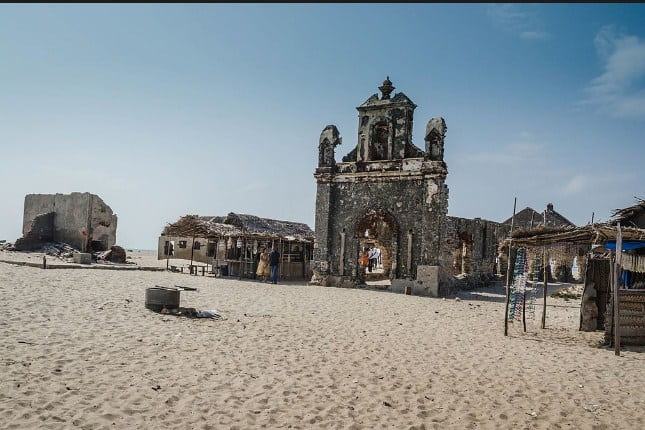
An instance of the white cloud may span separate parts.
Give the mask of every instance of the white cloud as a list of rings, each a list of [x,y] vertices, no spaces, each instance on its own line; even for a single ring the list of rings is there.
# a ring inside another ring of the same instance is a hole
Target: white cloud
[[[576,194],[581,195],[592,189],[593,195],[601,200],[606,200],[619,189],[628,187],[629,184],[638,179],[637,175],[631,172],[616,172],[611,174],[600,174],[588,175],[580,173],[576,173],[571,177],[559,188],[562,195],[571,196]]]
[[[550,34],[544,30],[539,14],[534,10],[535,6],[512,4],[495,4],[487,5],[486,10],[487,14],[492,20],[494,24],[526,40],[544,40],[549,38]]]
[[[478,162],[482,163],[504,165],[533,161],[540,155],[543,145],[524,141],[518,141],[510,144],[498,152],[471,153],[464,157],[467,161]]]
[[[535,40],[544,40],[549,38],[550,36],[548,33],[540,31],[525,31],[521,33],[520,32],[520,37],[524,39]]]
[[[603,62],[603,72],[589,83],[585,90],[588,97],[581,103],[594,106],[601,112],[615,117],[630,118],[645,118],[645,89],[642,84],[645,79],[645,41],[635,36],[630,36],[616,30],[614,26],[605,26],[599,31],[594,40],[595,47],[599,56]]]
[[[566,183],[562,189],[564,195],[568,195],[577,193],[583,190],[587,185],[589,181],[589,178],[583,175],[575,175]]]

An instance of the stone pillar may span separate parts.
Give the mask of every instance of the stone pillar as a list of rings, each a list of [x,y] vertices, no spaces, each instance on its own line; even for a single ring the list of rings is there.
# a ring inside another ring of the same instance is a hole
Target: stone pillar
[[[317,187],[316,203],[315,232],[315,239],[313,253],[312,275],[311,283],[325,285],[327,277],[330,272],[331,266],[329,246],[330,240],[330,222],[329,215],[331,187],[330,183],[323,183],[319,181]]]

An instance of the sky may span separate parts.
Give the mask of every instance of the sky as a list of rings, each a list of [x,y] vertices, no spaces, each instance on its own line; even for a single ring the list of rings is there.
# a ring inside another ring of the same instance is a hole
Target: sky
[[[449,215],[503,221],[511,217],[515,197],[518,211],[528,206],[542,212],[548,203],[576,225],[608,219],[614,209],[630,206],[645,193],[645,4],[359,4],[1,4],[0,14],[0,238],[11,242],[20,237],[25,194],[87,192],[99,195],[118,216],[117,243],[127,248],[155,249],[163,226],[186,214],[223,215],[232,212],[306,223],[314,229],[318,138],[326,125],[336,124],[344,140],[336,149],[337,162],[357,145],[358,115],[356,108],[377,91],[386,76],[416,104],[413,143],[422,149],[426,121],[438,115],[446,119],[445,160],[448,167]]]

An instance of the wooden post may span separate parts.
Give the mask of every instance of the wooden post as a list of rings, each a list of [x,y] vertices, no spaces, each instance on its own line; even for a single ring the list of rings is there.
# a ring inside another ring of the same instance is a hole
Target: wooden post
[[[525,287],[523,292],[523,296],[522,315],[523,327],[523,331],[526,332],[526,314],[525,310],[526,294],[526,287]]]
[[[279,241],[280,253],[278,269],[278,273],[276,276],[277,279],[282,281],[283,280],[282,271],[282,263],[284,256],[284,252],[282,238],[280,238]]]
[[[43,255],[43,269],[46,269],[47,268],[46,257],[47,256]]]
[[[513,215],[511,219],[511,228],[509,234],[509,244],[507,268],[506,281],[506,293],[505,310],[504,317],[505,321],[504,326],[504,335],[507,336],[508,334],[508,313],[510,297],[510,279],[511,261],[512,239],[512,233],[514,225],[514,220],[516,208],[516,203],[517,199],[515,196],[514,200]]]
[[[344,276],[344,268],[345,248],[345,235],[346,235],[345,231],[342,231],[340,235],[341,244],[340,245],[340,255],[339,268],[339,272],[341,276]]]
[[[541,328],[545,330],[546,312],[547,291],[548,289],[548,274],[547,269],[548,271],[547,257],[546,246],[543,246],[543,261],[544,266],[543,283],[543,300],[542,321]]]
[[[615,355],[620,356],[620,315],[619,296],[618,292],[620,284],[619,280],[620,276],[622,260],[622,235],[620,223],[619,221],[617,224],[616,251],[614,277],[614,295],[613,293],[614,301],[613,309],[614,315],[614,333],[615,341],[614,339]]]
[[[593,212],[592,211],[591,224],[592,226],[594,222],[594,217],[595,213]]]
[[[242,278],[242,267],[243,265],[242,260],[243,262],[242,246],[239,247],[240,251],[238,275],[238,280],[241,280]],[[238,239],[241,243],[242,242],[242,238],[240,237],[239,236],[236,240],[236,245],[235,245],[237,248]],[[243,244],[244,243],[240,244],[243,245]]]
[[[190,272],[192,275],[192,270],[194,251],[195,235],[195,231],[193,230],[192,240],[191,249],[191,257],[190,268]]]

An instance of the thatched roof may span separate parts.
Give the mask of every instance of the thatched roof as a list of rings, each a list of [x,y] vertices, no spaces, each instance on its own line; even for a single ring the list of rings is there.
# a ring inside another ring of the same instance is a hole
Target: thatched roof
[[[166,225],[162,233],[163,235],[190,236],[194,234],[199,237],[211,238],[235,236],[262,237],[275,239],[294,240],[312,242],[315,234],[306,224],[301,223],[263,218],[254,215],[229,213],[226,217],[187,215],[182,217],[174,223]]]
[[[552,245],[557,243],[596,244],[601,244],[609,240],[615,240],[617,236],[617,227],[608,223],[597,223],[579,227],[563,227],[557,228],[549,227],[545,228],[541,227],[536,228],[529,231],[524,230],[513,232],[512,236],[512,242],[514,246],[539,246]],[[645,229],[626,227],[621,228],[622,240],[645,240]],[[511,239],[507,239],[503,242],[507,243]]]
[[[626,208],[620,209],[615,209],[612,213],[612,218],[610,222],[613,226],[619,222],[623,225],[628,225],[638,217],[645,214],[645,200],[634,196],[637,202],[635,205]]]

